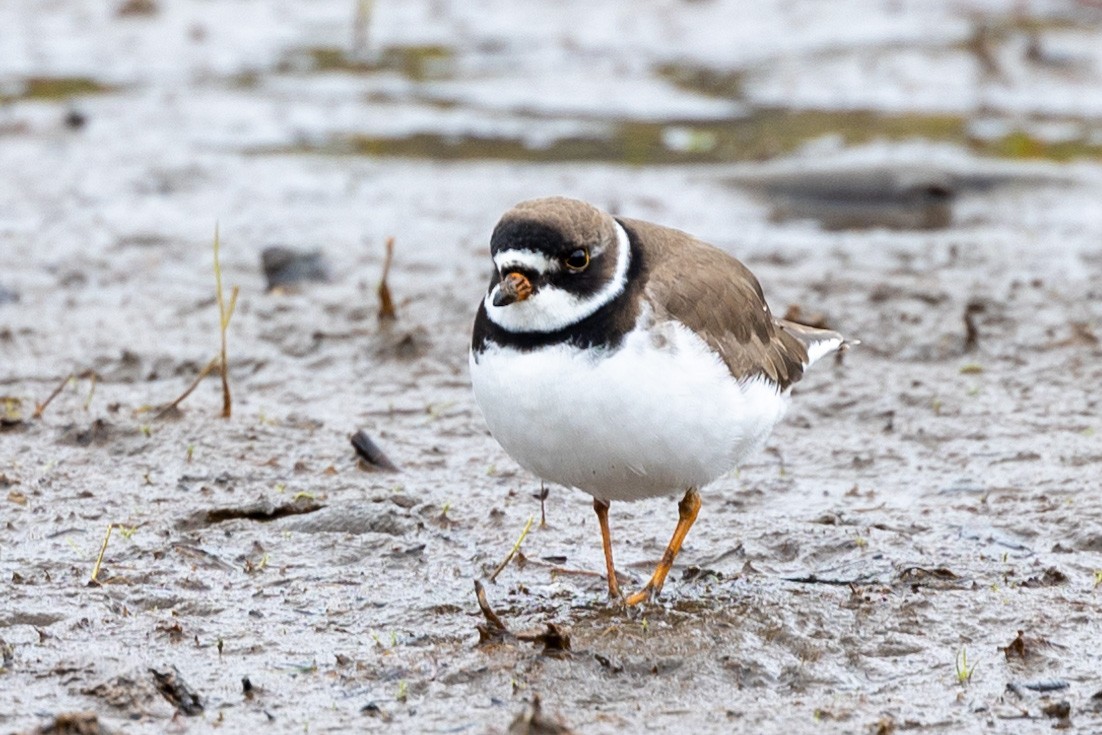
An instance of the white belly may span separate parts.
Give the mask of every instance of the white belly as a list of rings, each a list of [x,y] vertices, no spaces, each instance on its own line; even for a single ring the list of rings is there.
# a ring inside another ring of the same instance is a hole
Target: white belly
[[[697,336],[678,323],[666,323],[658,341],[640,329],[628,334],[620,350],[597,356],[564,344],[528,352],[492,346],[470,364],[474,394],[494,438],[519,464],[544,480],[578,488],[603,500],[634,500],[699,488],[726,473],[762,445],[786,407],[787,397],[762,380],[736,382],[720,359]]]

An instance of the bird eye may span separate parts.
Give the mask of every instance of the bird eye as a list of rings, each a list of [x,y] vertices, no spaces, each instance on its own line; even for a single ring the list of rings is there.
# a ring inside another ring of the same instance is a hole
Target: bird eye
[[[588,250],[584,249],[579,249],[574,251],[562,261],[567,269],[574,272],[578,272],[585,269],[588,266],[590,258]]]

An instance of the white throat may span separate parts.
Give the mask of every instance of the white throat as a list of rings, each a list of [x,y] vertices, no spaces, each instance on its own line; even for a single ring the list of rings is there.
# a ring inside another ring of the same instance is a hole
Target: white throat
[[[586,318],[619,296],[625,290],[631,256],[630,239],[620,223],[613,221],[617,237],[617,249],[615,269],[609,281],[596,293],[583,298],[562,289],[551,286],[543,286],[525,300],[503,306],[494,306],[493,301],[494,289],[484,297],[484,305],[488,318],[503,329],[512,332],[538,332],[547,333],[559,331]]]

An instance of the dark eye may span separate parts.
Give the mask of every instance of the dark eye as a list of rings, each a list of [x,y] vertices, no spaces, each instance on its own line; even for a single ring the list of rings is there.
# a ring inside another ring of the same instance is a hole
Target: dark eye
[[[562,261],[568,270],[576,272],[583,270],[588,266],[590,257],[588,251],[584,249],[579,249],[574,251]]]

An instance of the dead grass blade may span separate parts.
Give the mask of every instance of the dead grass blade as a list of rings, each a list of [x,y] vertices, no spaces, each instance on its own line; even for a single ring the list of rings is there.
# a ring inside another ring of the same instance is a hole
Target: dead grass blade
[[[219,228],[216,223],[213,243],[214,259],[214,268],[216,283],[216,295],[220,318],[220,372],[223,395],[223,401],[222,418],[230,418],[232,414],[232,400],[228,378],[227,339],[227,328],[235,310],[240,287],[234,286],[231,293],[228,306],[223,291],[220,257],[220,245]]]
[[[61,392],[69,382],[75,377],[74,373],[69,373],[56,387],[46,399],[45,401],[37,405],[33,414],[33,418],[40,418],[47,407]]]
[[[394,237],[389,237],[386,242],[386,252],[381,280],[378,286],[379,309],[378,316],[379,321],[392,321],[396,319],[397,315],[388,284],[388,278],[393,259],[394,247]]]
[[[160,419],[176,408],[194,391],[204,378],[212,372],[221,363],[220,358],[215,357],[202,369],[193,381],[183,393],[170,403],[161,408],[154,417],[154,419]]]
[[[99,585],[98,578],[101,568],[103,559],[115,524],[111,522],[108,527],[96,561],[89,581],[90,585],[95,586]]]
[[[488,581],[495,582],[496,578],[516,555],[519,551],[521,545],[528,534],[534,522],[534,514],[529,518],[522,532],[510,552],[490,576]]]

